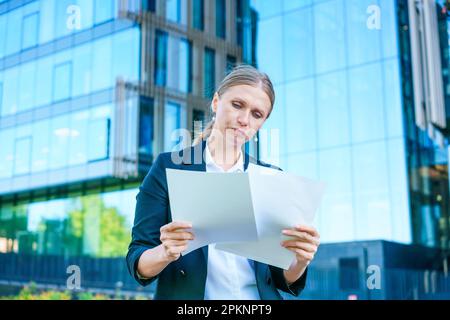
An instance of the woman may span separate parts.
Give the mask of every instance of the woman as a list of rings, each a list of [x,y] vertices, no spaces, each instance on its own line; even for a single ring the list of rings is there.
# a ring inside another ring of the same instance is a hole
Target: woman
[[[245,171],[250,162],[263,166],[270,166],[254,159],[242,151],[242,145],[253,137],[267,119],[272,111],[275,97],[272,83],[268,77],[251,66],[241,65],[232,70],[223,80],[213,98],[211,105],[214,117],[192,148],[185,149],[180,152],[163,153],[158,156],[142,184],[138,195],[132,239],[127,256],[127,263],[130,272],[141,285],[147,285],[158,278],[158,283],[155,299],[281,299],[278,289],[297,296],[305,286],[307,268],[319,246],[319,233],[312,227],[298,225],[293,221],[292,228],[279,231],[291,239],[280,243],[280,250],[288,249],[296,254],[288,270],[284,270],[215,249],[213,245],[209,245],[185,255],[181,256],[189,241],[195,238],[195,227],[186,222],[172,221],[170,211],[165,168],[213,172],[230,172]],[[198,162],[198,151],[203,155]],[[180,162],[173,160],[182,157]]]

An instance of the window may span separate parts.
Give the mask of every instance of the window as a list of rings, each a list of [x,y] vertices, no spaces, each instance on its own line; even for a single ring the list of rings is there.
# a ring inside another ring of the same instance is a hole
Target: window
[[[84,95],[89,93],[91,88],[92,70],[92,63],[91,44],[90,43],[74,48],[73,52],[74,76],[73,74],[72,92],[73,96],[77,96]]]
[[[243,6],[244,2],[241,0],[237,0],[236,3],[236,38],[237,36],[236,43],[240,46],[244,45],[243,44],[243,13],[244,9]]]
[[[170,21],[185,25],[187,24],[187,1],[185,0],[167,0],[166,3],[166,19]]]
[[[94,15],[94,22],[95,24],[99,24],[110,20],[113,19],[114,15],[114,4],[115,0],[95,0]]]
[[[31,171],[36,172],[45,171],[48,167],[49,163],[50,141],[49,133],[50,125],[50,120],[46,119],[47,120],[39,121],[33,123],[33,137],[32,154],[32,158]]]
[[[181,109],[180,105],[172,102],[168,102],[165,106],[164,121],[164,151],[172,151],[173,147],[179,143],[178,134],[177,136],[175,130],[180,129],[181,121]]]
[[[209,48],[205,48],[205,50],[204,55],[205,53],[204,62],[204,96],[211,99],[215,91],[215,52],[214,50]]]
[[[0,165],[0,178],[7,178],[12,176],[14,162],[14,156],[15,134],[15,128],[13,129],[0,130],[0,141],[2,141],[0,149],[0,163],[3,165]]]
[[[185,39],[170,36],[168,43],[168,53],[167,76],[167,87],[175,89],[185,93],[190,92],[192,84],[192,62],[191,43]]]
[[[146,157],[151,157],[153,153],[153,99],[141,97],[140,102],[139,132],[139,155]]]
[[[88,148],[88,161],[94,161],[106,159],[109,157],[109,141],[110,123],[110,119],[96,119],[89,122],[88,129],[89,135],[92,137],[89,141]]]
[[[15,153],[14,160],[15,158],[14,174],[17,175],[29,173],[30,169],[31,146],[31,138],[29,135],[28,137],[24,137],[16,139],[15,148]]]
[[[53,85],[53,101],[58,101],[66,99],[70,97],[71,93],[72,63],[70,62],[65,62],[54,66]]]
[[[22,24],[22,49],[25,49],[31,47],[36,46],[38,42],[39,20],[39,13],[33,13],[23,17]]]
[[[88,131],[89,115],[89,110],[83,110],[85,111],[78,112],[71,115],[70,126],[71,133],[70,137],[69,146],[69,158],[68,162],[69,166],[72,165],[82,164],[87,162],[87,148],[88,140],[91,141],[91,139],[96,139],[96,136],[90,136]]]
[[[226,35],[226,4],[225,0],[216,0],[216,36],[225,39]]]
[[[108,36],[100,39],[94,42],[93,47],[93,53],[92,76],[92,91],[96,91],[106,89],[111,87],[115,84],[113,82],[112,69],[112,37]]]
[[[193,27],[196,29],[200,30],[204,30],[204,0],[193,0]]]
[[[236,57],[228,55],[227,54],[226,61],[226,73],[229,73],[236,65],[236,61],[237,63]]]
[[[359,290],[359,258],[340,258],[339,261],[339,282],[341,290]]]
[[[146,11],[155,12],[156,10],[156,0],[145,0],[147,1],[143,1],[143,10]]]
[[[3,92],[3,84],[4,83],[0,82],[0,116],[2,113],[2,108]]]
[[[193,109],[193,122],[192,126],[193,130],[193,137],[194,139],[202,132],[205,125],[204,120],[205,122],[205,112],[202,110]]]
[[[155,62],[154,81],[156,85],[161,86],[166,86],[167,68],[167,47],[168,37],[167,33],[162,31],[156,30],[155,58]]]

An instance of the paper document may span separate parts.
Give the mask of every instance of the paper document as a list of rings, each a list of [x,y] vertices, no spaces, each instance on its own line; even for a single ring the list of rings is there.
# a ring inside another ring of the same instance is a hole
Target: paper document
[[[209,244],[222,242],[258,240],[258,238],[248,176],[244,173],[212,173],[182,170],[166,169],[171,212],[173,221],[186,221],[192,223],[195,239],[189,242],[187,250],[182,253],[187,254],[192,251]]]
[[[217,243],[215,248],[246,257],[250,259],[285,269],[288,269],[295,256],[293,252],[281,246],[282,241],[290,238],[281,234],[282,230],[286,228],[291,228],[299,224],[312,225],[315,213],[318,208],[325,189],[325,183],[286,173],[275,169],[249,164],[247,172],[251,191],[253,206],[258,233],[258,241],[252,241],[229,243]]]

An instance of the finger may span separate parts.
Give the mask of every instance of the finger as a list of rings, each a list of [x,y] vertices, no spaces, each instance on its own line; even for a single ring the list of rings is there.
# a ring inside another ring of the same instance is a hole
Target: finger
[[[165,225],[160,228],[161,233],[167,231],[172,231],[183,228],[186,229],[192,228],[192,224],[188,222],[180,221],[174,221],[170,223]]]
[[[160,237],[161,241],[168,240],[192,240],[195,238],[193,234],[189,232],[163,232]]]
[[[291,236],[297,238],[296,240],[301,240],[314,244],[318,246],[320,243],[320,241],[316,238],[305,232],[303,232],[291,229],[284,229],[282,232],[283,234],[287,236]]]
[[[179,246],[187,246],[188,242],[187,240],[167,240],[163,242],[163,245],[167,248]]]
[[[308,243],[300,241],[290,240],[286,241],[284,241],[282,242],[282,246],[288,248],[299,248],[307,252],[314,253],[318,252],[317,251],[317,247],[315,245]]]
[[[301,249],[297,248],[291,248],[287,248],[287,249],[295,253],[296,255],[297,256],[305,260],[309,261],[313,260],[314,256],[314,254],[309,252],[307,252]]]
[[[306,232],[312,236],[315,237],[320,237],[319,234],[315,228],[311,226],[303,225],[298,225],[294,227],[296,230]]]
[[[166,250],[169,255],[174,256],[180,255],[181,253],[187,249],[187,246],[185,245],[181,245],[183,246],[172,246],[168,248]]]

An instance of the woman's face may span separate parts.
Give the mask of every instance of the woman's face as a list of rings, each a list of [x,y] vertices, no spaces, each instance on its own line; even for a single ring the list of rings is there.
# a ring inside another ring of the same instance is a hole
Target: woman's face
[[[215,124],[213,129],[218,130],[225,138],[227,142],[239,147],[247,141],[251,139],[261,127],[271,111],[271,103],[269,98],[262,88],[245,85],[237,85],[227,89],[220,98],[216,92],[213,99],[212,106],[213,110],[216,114]]]

